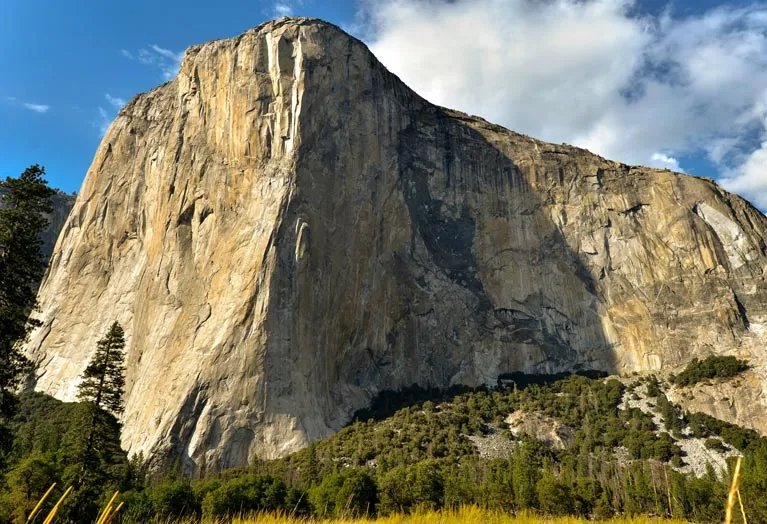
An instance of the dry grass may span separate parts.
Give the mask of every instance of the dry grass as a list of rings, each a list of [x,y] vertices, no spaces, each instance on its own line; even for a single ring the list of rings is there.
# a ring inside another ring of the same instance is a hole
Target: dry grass
[[[546,518],[529,513],[513,516],[506,513],[491,511],[475,507],[465,507],[456,511],[439,511],[408,515],[399,514],[375,519],[350,519],[304,520],[282,516],[265,514],[243,519],[235,519],[232,524],[305,524],[309,523],[324,524],[364,524],[368,523],[383,524],[582,524],[595,521],[589,521],[575,517]],[[606,524],[680,524],[684,521],[677,521],[639,516],[635,517],[616,518],[599,522]]]

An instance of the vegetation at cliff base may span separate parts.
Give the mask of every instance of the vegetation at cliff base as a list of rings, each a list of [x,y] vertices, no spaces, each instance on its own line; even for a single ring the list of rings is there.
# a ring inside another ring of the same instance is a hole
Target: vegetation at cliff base
[[[54,481],[59,486],[43,509],[48,511],[68,485],[74,489],[58,515],[65,522],[93,522],[110,493],[116,490],[125,491],[142,484],[146,473],[140,460],[130,461],[120,445],[120,425],[114,414],[121,412],[124,377],[122,368],[124,340],[122,329],[115,322],[98,345],[95,355],[86,370],[79,388],[79,403],[63,403],[40,393],[27,393],[20,396],[17,411],[8,424],[10,432],[14,437],[7,458],[8,466],[0,494],[0,522],[24,522],[26,517]]]
[[[665,397],[662,382],[653,377],[630,382],[574,376],[534,379],[524,387],[437,392],[427,401],[425,391],[409,387],[398,400],[391,391],[385,409],[397,404],[406,405],[385,418],[371,412],[364,422],[357,421],[330,438],[280,460],[255,462],[248,468],[208,472],[188,479],[177,466],[150,472],[140,458],[129,460],[118,448],[117,426],[113,430],[106,453],[98,454],[97,478],[90,482],[91,511],[96,511],[118,489],[123,507],[113,522],[135,523],[183,519],[206,522],[251,513],[325,519],[372,517],[406,520],[408,515],[430,514],[434,518],[454,518],[453,512],[468,506],[501,522],[513,522],[511,515],[575,516],[591,519],[652,515],[703,522],[721,521],[729,473],[718,474],[712,465],[700,478],[684,472],[688,458],[678,445],[688,438],[702,438],[713,449],[742,450],[745,456],[741,490],[751,522],[767,522],[767,506],[760,500],[767,487],[767,440],[750,431],[704,415],[684,413]],[[53,480],[61,481],[57,494],[78,475],[90,421],[89,403],[62,403],[40,394],[23,394],[14,426],[15,450],[0,498],[0,521],[20,519]],[[511,414],[520,420],[535,412],[534,424],[550,424],[562,438],[547,443],[513,425]],[[661,420],[658,427],[651,416],[629,404],[641,394],[653,402]],[[504,443],[492,455],[483,450],[484,441]],[[72,518],[71,506],[63,509],[62,518]],[[406,397],[418,398],[409,406]]]

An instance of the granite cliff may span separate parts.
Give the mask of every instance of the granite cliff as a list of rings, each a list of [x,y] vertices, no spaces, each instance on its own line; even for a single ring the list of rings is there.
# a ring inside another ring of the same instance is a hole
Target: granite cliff
[[[58,190],[51,199],[52,207],[53,211],[47,216],[49,223],[45,230],[41,233],[41,237],[43,244],[41,251],[46,258],[50,258],[54,250],[56,242],[60,233],[64,226],[71,210],[74,205],[76,197]]]
[[[754,421],[765,409],[767,301],[765,282],[767,218],[745,201],[722,190],[710,180],[612,162],[582,149],[542,142],[474,117],[429,104],[383,67],[362,43],[321,20],[298,18],[273,21],[233,38],[189,48],[176,79],[130,101],[106,133],[58,242],[39,296],[43,326],[34,333],[27,351],[37,365],[34,387],[63,399],[73,399],[78,380],[105,329],[115,319],[126,328],[128,347],[123,443],[131,452],[180,457],[188,471],[240,465],[255,457],[275,458],[335,432],[379,391],[409,385],[494,384],[501,373],[601,369],[612,373],[676,370],[694,356],[733,354],[752,360]]]

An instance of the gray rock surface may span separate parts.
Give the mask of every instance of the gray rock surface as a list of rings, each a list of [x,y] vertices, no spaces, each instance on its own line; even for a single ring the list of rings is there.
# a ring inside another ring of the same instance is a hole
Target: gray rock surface
[[[179,457],[187,470],[212,470],[285,454],[334,433],[379,391],[408,385],[495,384],[498,374],[511,371],[546,372],[590,368],[622,373],[638,370],[676,370],[694,356],[736,354],[764,367],[767,306],[765,239],[767,219],[752,206],[708,180],[608,161],[583,149],[545,143],[467,115],[429,104],[386,70],[360,41],[317,19],[279,19],[232,38],[189,48],[176,79],[130,101],[106,133],[54,252],[51,267],[39,294],[43,326],[34,333],[27,351],[37,364],[36,388],[66,400],[73,399],[79,377],[107,326],[116,319],[126,328],[128,347],[123,443],[131,452]]]
[[[49,259],[52,255],[59,235],[65,224],[70,212],[74,205],[77,196],[58,191],[52,198],[52,205],[53,211],[47,217],[49,221],[48,227],[42,232],[41,236],[43,243],[41,250],[44,256]]]

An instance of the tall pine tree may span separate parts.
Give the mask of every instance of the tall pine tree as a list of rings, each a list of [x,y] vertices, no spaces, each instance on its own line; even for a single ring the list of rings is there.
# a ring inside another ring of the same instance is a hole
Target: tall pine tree
[[[28,318],[36,305],[36,290],[45,270],[46,262],[41,253],[42,242],[39,235],[48,223],[43,213],[51,212],[51,198],[55,192],[49,188],[44,178],[45,170],[37,164],[25,170],[17,179],[9,177],[0,182],[0,465],[3,458],[3,452],[10,444],[10,434],[2,427],[14,411],[15,401],[14,392],[28,363],[21,350],[21,344],[26,338],[30,329],[38,323]]]
[[[74,454],[72,465],[64,474],[62,480],[73,483],[76,488],[68,510],[68,518],[75,522],[93,521],[98,511],[98,495],[105,485],[116,487],[124,468],[114,466],[123,452],[116,445],[119,441],[120,425],[117,418],[123,411],[122,399],[124,388],[124,332],[119,323],[114,322],[104,337],[98,341],[96,353],[84,371],[81,382],[78,387],[78,399],[87,406],[84,418],[75,423],[82,426],[81,438],[67,446]]]
[[[124,385],[124,349],[125,345],[124,332],[119,323],[115,321],[107,333],[97,344],[97,350],[95,355],[84,371],[81,383],[78,387],[78,400],[88,402],[117,416],[123,412],[122,400]]]

